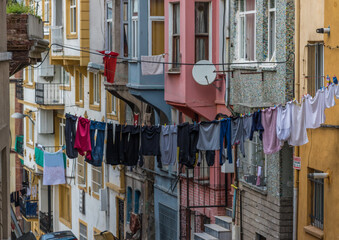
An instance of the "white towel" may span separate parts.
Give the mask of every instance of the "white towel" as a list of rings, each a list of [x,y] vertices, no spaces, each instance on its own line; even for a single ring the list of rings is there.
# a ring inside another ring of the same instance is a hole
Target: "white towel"
[[[157,55],[153,56],[141,56],[141,65],[142,75],[156,75],[163,74],[163,64],[164,60],[162,56],[163,55]],[[148,60],[150,62],[147,62]],[[144,62],[145,60],[146,62]]]

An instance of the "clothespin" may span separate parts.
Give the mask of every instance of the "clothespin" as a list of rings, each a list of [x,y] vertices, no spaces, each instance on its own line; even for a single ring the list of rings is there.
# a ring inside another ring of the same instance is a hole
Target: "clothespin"
[[[125,126],[127,126],[127,122],[125,122]]]
[[[165,128],[166,127],[166,123],[164,123]]]
[[[105,121],[105,117],[103,116],[101,121],[104,122]]]

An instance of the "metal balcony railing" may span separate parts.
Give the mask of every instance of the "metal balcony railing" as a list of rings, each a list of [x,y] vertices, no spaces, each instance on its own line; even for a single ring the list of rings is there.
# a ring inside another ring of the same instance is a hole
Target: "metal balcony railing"
[[[64,104],[64,93],[61,89],[62,84],[56,83],[36,83],[35,88],[35,101],[37,104],[46,105],[60,105]]]
[[[15,149],[14,147],[15,152],[22,156],[23,156],[24,150],[24,146],[23,148],[24,143],[23,141],[23,137],[22,135],[18,135],[17,137],[16,135],[15,145]]]
[[[40,211],[39,218],[40,218],[39,220],[40,224],[40,228],[44,233],[48,233],[53,232],[53,216],[52,212],[50,218],[48,214],[49,213],[47,213]]]
[[[22,196],[24,197],[20,197],[20,211],[23,216],[27,219],[37,219],[38,217],[38,200],[31,200],[26,198],[28,197]]]
[[[51,43],[54,44],[58,44],[63,45],[63,27],[61,26],[52,26],[51,29]],[[63,47],[61,46],[56,45],[52,45],[52,51],[55,52],[59,52],[63,50]]]
[[[22,83],[16,83],[16,98],[20,100],[23,100],[24,98],[24,92]]]

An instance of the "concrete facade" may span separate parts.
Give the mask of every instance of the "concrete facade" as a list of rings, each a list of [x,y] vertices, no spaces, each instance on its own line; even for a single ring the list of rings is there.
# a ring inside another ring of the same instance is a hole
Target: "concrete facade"
[[[270,60],[268,56],[269,35],[268,18],[268,1],[258,0],[253,1],[255,6],[254,34],[255,38],[254,45],[254,57],[251,61],[240,57],[240,1],[231,1],[230,31],[231,47],[231,57],[233,76],[230,80],[230,100],[235,112],[242,113],[252,113],[259,109],[285,103],[293,99],[293,61],[294,43],[293,39],[294,27],[294,1],[275,1],[275,54]],[[259,142],[254,143],[247,140],[245,147],[246,154],[253,154],[253,159],[244,158],[239,151],[240,166],[238,170],[238,177],[240,184],[241,192],[236,195],[241,200],[239,213],[237,209],[237,221],[241,221],[243,239],[254,239],[260,237],[268,239],[292,239],[293,210],[292,203],[293,189],[292,148],[285,145],[280,152],[270,155],[260,154],[262,147]],[[262,173],[260,186],[251,180],[256,175],[258,166],[262,167]],[[258,147],[256,151],[251,150],[252,144]],[[257,160],[255,156],[259,156]]]

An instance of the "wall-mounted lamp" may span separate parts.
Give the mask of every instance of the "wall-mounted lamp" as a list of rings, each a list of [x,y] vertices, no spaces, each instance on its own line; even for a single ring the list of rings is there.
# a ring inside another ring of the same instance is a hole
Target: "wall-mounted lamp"
[[[327,178],[329,177],[329,173],[325,173],[327,172],[323,173],[310,173],[308,174],[308,178],[313,179],[322,179]]]
[[[326,34],[324,33],[330,34],[330,26],[327,28],[320,28],[316,29],[316,32],[322,34]]]
[[[28,117],[33,124],[35,124],[35,122],[30,115],[19,113],[15,112],[17,113],[13,113],[11,116],[11,118],[18,119],[24,119],[22,118]]]

